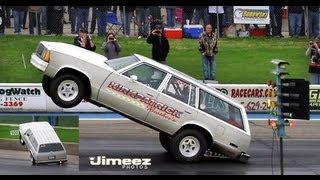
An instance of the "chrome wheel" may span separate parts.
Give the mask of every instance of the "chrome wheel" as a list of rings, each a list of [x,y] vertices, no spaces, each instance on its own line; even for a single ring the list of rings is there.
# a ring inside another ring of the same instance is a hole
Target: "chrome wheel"
[[[200,149],[200,143],[198,139],[192,136],[186,136],[180,141],[179,146],[179,150],[182,155],[186,157],[192,157],[198,154],[198,153]]]
[[[66,101],[71,101],[73,100],[78,96],[79,92],[79,88],[76,82],[75,82],[71,80],[63,80],[58,87],[58,95],[61,100]]]

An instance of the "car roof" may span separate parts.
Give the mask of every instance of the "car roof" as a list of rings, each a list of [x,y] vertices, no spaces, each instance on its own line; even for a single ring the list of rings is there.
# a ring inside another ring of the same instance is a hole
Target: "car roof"
[[[24,123],[19,125],[19,127],[25,129],[26,131],[29,129],[30,129],[32,133],[40,146],[40,144],[55,143],[61,143],[61,142],[55,131],[51,125],[47,122],[31,122],[29,123]]]
[[[156,61],[146,57],[138,54],[134,54],[137,58],[143,62],[146,62],[162,69],[170,73],[175,76],[187,81],[200,88],[204,90],[212,93],[218,97],[219,98],[226,101],[231,104],[236,106],[239,108],[243,108],[243,106],[236,102],[231,100],[230,97],[229,97],[217,90],[194,78],[182,72],[163,64],[156,62]]]

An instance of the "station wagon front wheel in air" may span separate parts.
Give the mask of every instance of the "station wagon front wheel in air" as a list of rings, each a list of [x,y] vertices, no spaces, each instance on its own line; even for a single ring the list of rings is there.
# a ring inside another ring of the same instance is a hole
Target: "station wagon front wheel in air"
[[[55,103],[60,106],[64,108],[71,108],[79,104],[82,100],[85,94],[85,86],[83,82],[80,78],[75,75],[71,74],[62,74],[52,80],[50,85],[51,89],[50,94],[53,101]]]

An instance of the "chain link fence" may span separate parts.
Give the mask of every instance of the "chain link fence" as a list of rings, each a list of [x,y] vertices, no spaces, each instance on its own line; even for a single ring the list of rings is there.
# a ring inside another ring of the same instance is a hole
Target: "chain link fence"
[[[166,28],[180,28],[186,25],[201,25],[212,24],[218,37],[253,36],[299,36],[314,37],[319,35],[319,11],[319,6],[269,6],[270,24],[261,25],[255,24],[234,24],[234,11],[233,6],[95,6],[91,7],[87,6],[12,6],[7,7],[3,7],[5,14],[4,21],[6,29],[5,34],[15,33],[18,34],[48,34],[67,35],[76,34],[80,28],[86,29],[89,33],[103,36],[110,32],[120,35],[129,36],[147,36],[154,22],[161,21]]]

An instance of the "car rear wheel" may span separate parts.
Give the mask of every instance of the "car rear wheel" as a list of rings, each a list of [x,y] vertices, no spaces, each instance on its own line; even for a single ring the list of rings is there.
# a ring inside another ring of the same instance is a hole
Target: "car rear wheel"
[[[44,75],[42,79],[42,86],[45,93],[49,96],[50,96],[50,83],[52,79],[48,76],[46,75]]]
[[[180,132],[171,139],[170,146],[170,151],[173,157],[177,159],[180,162],[196,162],[202,159],[207,149],[207,145],[206,138],[199,131],[192,129],[187,129]]]
[[[19,140],[21,145],[25,145],[25,143],[20,134],[19,136]]]
[[[52,80],[50,84],[51,89],[50,90],[50,96],[54,103],[59,106],[63,108],[70,108],[74,107],[80,103],[84,97],[85,95],[85,84],[81,78],[75,75],[71,74],[62,74]]]
[[[170,142],[171,138],[169,137],[170,136],[162,132],[160,132],[159,135],[159,140],[163,148],[168,152],[170,152]]]

